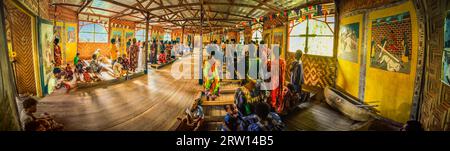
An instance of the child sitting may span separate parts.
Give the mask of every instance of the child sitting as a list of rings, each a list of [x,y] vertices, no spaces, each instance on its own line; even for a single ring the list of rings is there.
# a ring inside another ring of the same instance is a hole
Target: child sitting
[[[117,78],[123,76],[123,72],[124,74],[123,70],[122,59],[123,61],[122,57],[118,57],[117,59],[118,60],[114,62],[113,66],[114,76]]]
[[[242,115],[239,111],[235,103],[231,105],[227,105],[226,104],[225,109],[227,113],[224,119],[224,122],[221,129],[223,131],[241,131],[242,129],[241,125],[242,121]]]
[[[71,67],[70,64],[67,64],[66,68],[65,69],[65,76],[66,80],[70,80],[69,81],[73,79],[73,72]]]
[[[255,114],[253,114],[249,116],[243,118],[243,129],[245,129],[248,131],[281,131],[285,128],[285,124],[282,121],[278,114],[270,111],[270,105],[264,102],[260,102],[255,105]]]
[[[184,117],[179,117],[176,119],[181,120],[181,129],[189,131],[195,131],[199,130],[203,123],[204,118],[204,114],[202,106],[198,104],[200,100],[196,100],[192,105],[193,106],[189,109],[186,109],[185,113],[186,113]]]
[[[21,111],[20,118],[22,125],[23,123],[22,128],[27,131],[58,131],[63,130],[63,125],[58,123],[55,121],[53,116],[51,116],[47,113],[42,114],[42,117],[35,117],[34,114],[37,110],[37,105],[38,101],[32,98],[28,98],[23,101],[22,106],[23,104],[23,110]]]
[[[167,63],[166,56],[165,52],[164,51],[160,51],[162,52],[159,54],[158,60],[158,64],[163,64]]]

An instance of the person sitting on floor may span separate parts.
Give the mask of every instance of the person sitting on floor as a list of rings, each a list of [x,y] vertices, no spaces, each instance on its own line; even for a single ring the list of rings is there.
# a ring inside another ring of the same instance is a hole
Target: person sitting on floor
[[[239,111],[235,103],[231,105],[225,105],[225,109],[227,113],[224,118],[224,122],[221,127],[221,130],[224,131],[242,131],[241,122],[242,124],[242,115]]]
[[[67,64],[65,70],[65,76],[66,80],[67,80],[71,81],[73,78],[73,71],[70,65],[71,64]]]
[[[46,113],[43,114],[42,117],[35,117],[34,114],[37,110],[37,105],[38,101],[33,98],[29,98],[25,99],[22,104],[23,106],[23,110],[21,111],[20,118],[22,125],[23,130],[32,131],[38,131],[36,130],[43,131],[58,131],[63,129],[63,125],[56,122],[53,117]]]
[[[101,69],[102,71],[102,66],[100,64],[98,60],[98,56],[94,54],[92,57],[92,59],[90,63],[90,66],[93,71],[97,73],[100,73]]]
[[[118,77],[124,76],[123,75],[124,72],[123,71],[122,58],[123,57],[118,57],[117,60],[113,65],[114,76],[117,78]]]
[[[186,109],[185,114],[185,116],[181,118],[181,117],[176,118],[181,121],[182,126],[184,130],[191,131],[198,131],[201,126],[202,126],[204,119],[204,114],[202,106],[198,104],[200,100],[195,100],[190,109]]]
[[[82,81],[83,81],[83,80],[82,76],[84,71],[83,67],[84,67],[82,62],[81,60],[77,62],[75,71],[77,74],[76,73],[77,80]]]
[[[158,57],[158,64],[163,64],[167,63],[165,51],[161,51]]]
[[[243,118],[243,128],[249,131],[282,131],[285,127],[285,125],[278,114],[274,112],[270,112],[270,105],[264,102],[260,102],[255,105],[255,114],[253,114],[249,116]]]

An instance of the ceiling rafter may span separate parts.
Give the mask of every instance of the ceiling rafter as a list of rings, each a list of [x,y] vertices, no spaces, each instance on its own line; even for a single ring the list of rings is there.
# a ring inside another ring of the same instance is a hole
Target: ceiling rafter
[[[116,5],[128,8],[133,9],[140,11],[141,11],[143,10],[138,8],[132,7],[130,6],[113,0],[106,0],[104,1],[109,2]],[[149,12],[145,10],[145,11],[142,12],[147,12],[148,14],[154,16],[152,17],[156,17],[164,21],[171,23],[175,25],[180,25],[172,21],[170,21],[162,17]]]
[[[142,4],[139,0],[136,0],[137,4],[137,6],[144,10],[145,10],[144,6]],[[140,12],[146,19],[150,17],[149,16],[143,12],[141,10]]]
[[[119,12],[110,10],[96,7],[88,6],[86,6],[86,9],[90,9],[99,10],[112,13],[119,14],[121,13]],[[54,3],[51,5],[65,6],[78,7],[82,7],[82,5],[73,4],[65,3]],[[133,14],[129,14],[129,16],[136,18],[142,19],[142,17],[134,16]]]
[[[81,13],[86,7],[86,6],[90,5],[93,0],[86,0],[88,1],[83,1],[83,2],[82,6],[78,8],[76,12],[77,12],[77,14]]]
[[[120,12],[120,14],[115,15],[110,18],[117,18],[122,17],[127,15],[123,14],[131,9],[129,8],[128,8],[124,9],[124,10]],[[139,4],[137,3],[136,3],[131,6],[134,7],[135,7]],[[132,14],[134,11],[136,10],[132,10]],[[147,0],[143,0],[145,1]]]
[[[254,0],[252,1],[258,2],[258,3],[268,7],[269,8],[273,11],[276,12],[282,12],[285,10],[280,9],[276,6],[274,6],[267,3],[269,2],[265,1],[258,0]]]

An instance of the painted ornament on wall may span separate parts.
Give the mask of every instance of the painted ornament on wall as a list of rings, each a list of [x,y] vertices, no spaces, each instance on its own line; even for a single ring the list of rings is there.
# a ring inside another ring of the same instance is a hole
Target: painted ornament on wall
[[[368,55],[370,55],[370,65],[371,67],[389,71],[409,74],[411,69],[412,40],[412,36],[411,17],[409,12],[406,12],[395,15],[371,20],[372,27],[371,44]]]
[[[53,51],[53,42],[54,38],[53,33],[53,25],[50,23],[46,23],[42,22],[40,25],[40,32],[41,30],[40,39],[40,46],[42,53],[42,61],[43,65],[41,66],[44,76],[43,74],[44,84],[43,82],[44,88],[44,93],[49,94],[50,94],[54,91],[53,90],[52,86],[49,86],[49,81],[51,81],[51,79],[53,72],[53,60],[54,56]]]
[[[130,40],[132,40],[134,38],[133,34],[134,36],[133,32],[126,32],[125,37],[127,41]]]
[[[341,27],[339,32],[338,57],[341,59],[349,61],[356,63],[358,63],[358,59],[359,39],[359,35],[360,31],[359,30],[360,24],[359,22],[357,23],[353,23],[342,26]]]
[[[56,38],[61,39],[62,35],[61,33],[62,27],[63,26],[56,26],[54,32],[55,39]]]
[[[75,37],[75,27],[68,27],[67,30],[67,43],[71,43],[76,42]]]
[[[450,85],[450,11],[448,11],[446,17],[445,21],[444,42],[444,47],[443,51],[442,64],[441,78],[442,80],[445,84]]]

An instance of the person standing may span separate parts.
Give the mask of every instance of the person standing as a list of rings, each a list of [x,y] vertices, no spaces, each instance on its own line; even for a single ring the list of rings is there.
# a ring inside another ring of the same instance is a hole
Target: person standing
[[[54,43],[54,59],[55,67],[60,67],[62,63],[61,49],[59,45],[59,38],[55,38]]]
[[[136,72],[135,71],[137,67],[138,61],[138,56],[139,48],[138,43],[137,43],[135,38],[134,38],[132,43],[130,47],[129,48],[130,65],[130,71]]]
[[[114,65],[114,64],[117,60],[118,55],[118,51],[117,47],[115,43],[116,43],[116,41],[113,37],[113,39],[111,39],[111,43],[110,54],[110,58],[112,62],[112,65]]]
[[[293,62],[290,67],[290,82],[294,87],[295,91],[298,93],[300,93],[302,88],[302,84],[304,83],[303,74],[303,67],[301,58],[302,56],[302,52],[301,50],[297,50],[295,55],[296,59],[297,60]]]

